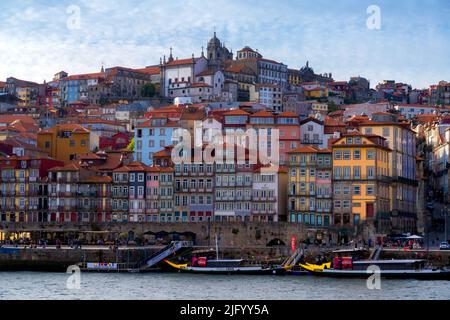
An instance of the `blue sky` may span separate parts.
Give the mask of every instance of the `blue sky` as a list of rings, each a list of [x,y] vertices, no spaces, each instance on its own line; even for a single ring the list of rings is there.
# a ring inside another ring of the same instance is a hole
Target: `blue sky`
[[[209,1],[197,0],[172,1],[134,0],[125,1],[103,0],[0,0],[0,81],[10,76],[37,81],[50,80],[55,73],[63,69],[71,74],[99,71],[102,63],[107,67],[119,65],[129,67],[140,67],[157,64],[164,53],[168,54],[170,46],[174,46],[174,55],[182,58],[200,54],[216,27],[219,38],[235,51],[247,45],[259,50],[265,57],[283,62],[291,68],[301,68],[308,60],[317,73],[332,72],[335,80],[347,80],[352,76],[362,75],[370,79],[373,86],[382,79],[390,79],[411,83],[414,87],[422,88],[442,80],[450,81],[450,0],[290,0],[282,1],[250,0],[246,1],[224,0]],[[381,8],[381,30],[369,30],[365,24],[368,18],[367,9],[372,4]],[[67,28],[67,22],[73,15],[66,10],[73,5],[80,7],[80,29]]]

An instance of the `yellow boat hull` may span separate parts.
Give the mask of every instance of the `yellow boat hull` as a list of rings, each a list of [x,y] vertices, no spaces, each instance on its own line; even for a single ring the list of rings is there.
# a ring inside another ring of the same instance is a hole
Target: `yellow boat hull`
[[[164,262],[165,262],[172,267],[179,270],[184,269],[189,265],[187,264],[176,264],[168,260],[164,260]]]
[[[304,264],[300,264],[300,266],[306,270],[313,272],[314,271],[321,271],[325,269],[330,269],[331,267],[331,261],[330,263],[326,263],[322,265],[316,265],[308,263]]]

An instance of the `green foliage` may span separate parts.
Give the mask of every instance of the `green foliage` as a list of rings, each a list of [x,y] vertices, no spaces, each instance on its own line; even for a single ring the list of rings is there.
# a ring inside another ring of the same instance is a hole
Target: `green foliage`
[[[340,109],[339,106],[337,106],[333,101],[329,101],[331,102],[328,102],[328,113],[331,113],[336,111]]]
[[[135,146],[135,140],[133,137],[130,143],[127,148],[128,151],[134,152]]]
[[[151,98],[155,96],[156,92],[156,86],[152,83],[146,83],[141,89],[141,93],[142,97],[144,97]]]
[[[99,102],[100,105],[103,106],[108,104],[109,102],[109,100],[108,99],[104,97],[100,97]]]

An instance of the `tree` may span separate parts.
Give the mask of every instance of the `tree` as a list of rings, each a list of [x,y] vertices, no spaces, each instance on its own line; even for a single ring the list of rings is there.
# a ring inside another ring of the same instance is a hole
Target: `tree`
[[[142,97],[146,97],[151,98],[155,96],[156,92],[156,88],[154,84],[152,83],[146,83],[141,89],[141,93]]]
[[[340,110],[340,108],[332,101],[331,100],[328,104],[328,113],[331,113],[335,111]]]
[[[127,148],[127,150],[133,152],[135,148],[135,140],[133,137],[130,143]]]

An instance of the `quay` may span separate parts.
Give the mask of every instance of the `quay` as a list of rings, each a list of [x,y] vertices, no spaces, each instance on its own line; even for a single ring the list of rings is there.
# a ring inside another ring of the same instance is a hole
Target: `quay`
[[[213,252],[214,248],[199,246],[181,247],[176,250],[170,250],[170,246],[121,247],[116,250],[105,246],[84,246],[80,249],[76,249],[65,246],[58,248],[54,246],[31,248],[4,246],[0,248],[0,271],[31,271],[66,272],[69,266],[78,265],[83,271],[102,272],[148,272],[159,271],[160,262],[166,258],[175,258],[180,255],[179,250],[186,249],[185,254],[189,254],[189,250],[194,250],[198,252]],[[256,247],[226,247],[220,248],[221,257],[228,259],[243,259],[256,262],[266,262],[281,263],[292,255],[292,249],[284,245],[274,248]],[[382,259],[425,259],[442,266],[450,266],[450,251],[430,250],[410,250],[384,249],[380,257]],[[306,255],[311,260],[318,256],[330,257],[333,251],[344,247],[327,247],[309,246]],[[155,263],[149,262],[153,258],[157,258]]]

